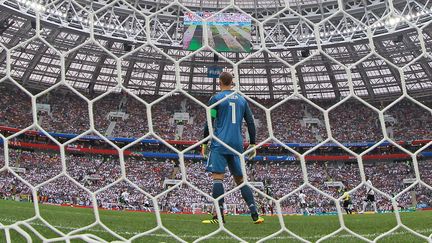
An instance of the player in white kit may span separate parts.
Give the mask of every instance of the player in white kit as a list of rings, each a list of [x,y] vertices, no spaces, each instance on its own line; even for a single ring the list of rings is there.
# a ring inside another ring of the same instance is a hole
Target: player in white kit
[[[126,189],[124,192],[122,192],[119,198],[120,209],[123,210],[125,210],[127,205],[129,204],[129,194]]]
[[[375,193],[373,189],[372,188],[372,184],[371,180],[367,177],[366,178],[366,186],[367,194],[366,198],[363,203],[363,206],[362,211],[358,212],[361,214],[365,212],[366,208],[369,203],[372,204],[375,213],[378,213],[377,208],[377,206],[375,200]]]
[[[308,209],[308,206],[306,202],[306,196],[302,191],[301,189],[298,196],[299,197],[301,213],[302,214],[304,215],[306,212],[306,215],[309,215],[310,213]]]

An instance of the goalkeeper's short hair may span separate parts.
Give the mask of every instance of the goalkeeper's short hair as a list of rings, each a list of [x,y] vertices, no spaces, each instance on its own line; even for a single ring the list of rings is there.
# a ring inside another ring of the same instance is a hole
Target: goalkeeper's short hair
[[[220,80],[223,85],[228,86],[232,84],[233,80],[233,75],[231,73],[227,72],[222,72],[219,77]]]

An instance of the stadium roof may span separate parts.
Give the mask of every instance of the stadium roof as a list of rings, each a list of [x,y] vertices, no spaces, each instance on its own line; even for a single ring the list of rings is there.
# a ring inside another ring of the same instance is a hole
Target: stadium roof
[[[348,79],[351,77],[355,93],[366,98],[377,98],[400,95],[402,91],[401,79],[406,81],[407,92],[417,96],[430,95],[432,88],[432,75],[431,60],[427,54],[431,51],[432,26],[428,25],[432,18],[429,1],[408,1],[394,0],[394,13],[391,12],[386,0],[364,1],[359,0],[343,1],[345,12],[338,11],[337,1],[289,0],[291,8],[283,10],[284,2],[264,0],[237,0],[236,5],[253,17],[252,26],[253,53],[219,53],[217,65],[231,71],[234,67],[223,58],[238,64],[240,90],[252,95],[268,98],[286,97],[293,92],[293,79],[297,80],[299,92],[309,98],[341,98],[349,93]],[[10,76],[15,80],[29,86],[38,87],[50,86],[62,80],[61,69],[62,60],[56,51],[67,53],[64,57],[65,81],[78,89],[91,93],[105,91],[117,85],[118,81],[137,94],[163,94],[173,90],[176,82],[176,64],[170,59],[179,60],[179,82],[187,91],[210,95],[217,87],[213,79],[207,77],[207,68],[215,65],[215,54],[206,50],[194,54],[182,49],[183,28],[182,17],[186,9],[167,0],[131,1],[63,1],[49,1],[44,7],[28,0],[7,0],[0,4],[0,43],[7,48],[13,48],[10,52]],[[183,5],[194,11],[202,10],[218,11],[229,5],[229,0],[179,0]],[[6,75],[6,53],[2,48],[0,69],[2,77]],[[29,39],[36,35],[36,23],[40,23],[40,38]],[[89,41],[92,21],[96,42]],[[121,57],[128,52],[132,53],[121,59],[118,66],[114,56]],[[233,8],[228,8],[224,12],[239,12]],[[40,12],[37,22],[34,14]],[[374,37],[368,39],[368,30]],[[94,13],[92,20],[89,13]]]

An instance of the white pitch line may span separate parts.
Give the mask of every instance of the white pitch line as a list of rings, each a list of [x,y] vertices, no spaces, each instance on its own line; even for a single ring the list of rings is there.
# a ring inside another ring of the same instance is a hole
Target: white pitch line
[[[193,235],[188,234],[184,235],[176,235],[182,239],[189,238],[194,239],[202,237],[204,235]],[[60,229],[71,230],[75,230],[80,228],[67,226],[57,225],[51,225],[54,227]],[[404,235],[413,235],[405,230],[401,232],[394,232],[387,235],[387,236]],[[349,234],[345,234],[339,235],[331,238],[358,238],[353,235]],[[150,236],[170,238],[173,236],[166,234],[158,234],[153,233],[147,235]],[[382,234],[379,233],[372,233],[370,234],[364,234],[361,236],[368,238],[374,238]],[[271,239],[281,239],[279,240],[288,239],[296,239],[295,237],[289,236],[276,236]],[[122,231],[120,234],[133,236],[143,232],[134,232]],[[312,236],[308,236],[302,238],[306,239],[319,239],[327,235],[316,235]],[[14,223],[18,221],[10,218],[0,218],[0,222],[10,222]],[[93,229],[88,229],[84,231],[90,232],[109,233],[109,232],[103,230]],[[416,232],[421,234],[428,233],[432,232],[432,228],[428,229],[417,230]],[[247,240],[258,240],[263,238],[261,237],[255,237],[248,236],[240,238]],[[231,237],[223,236],[221,237],[211,237],[212,239],[216,239],[225,240],[234,239]],[[46,227],[46,225],[38,223],[29,223],[32,225],[38,226],[42,226]]]

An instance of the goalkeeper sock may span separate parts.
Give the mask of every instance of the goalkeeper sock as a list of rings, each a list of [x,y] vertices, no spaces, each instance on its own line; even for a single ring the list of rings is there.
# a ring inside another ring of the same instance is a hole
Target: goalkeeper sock
[[[241,194],[243,198],[247,204],[250,210],[251,214],[257,214],[257,208],[254,199],[253,194],[249,186],[245,185],[239,190],[241,190]]]
[[[225,194],[224,193],[224,189],[223,185],[222,180],[214,180],[213,182],[213,186],[212,195],[215,199],[221,195]],[[224,203],[224,198],[222,198],[218,201],[219,207],[219,209],[221,213],[221,215],[223,215],[224,209],[223,207]]]

